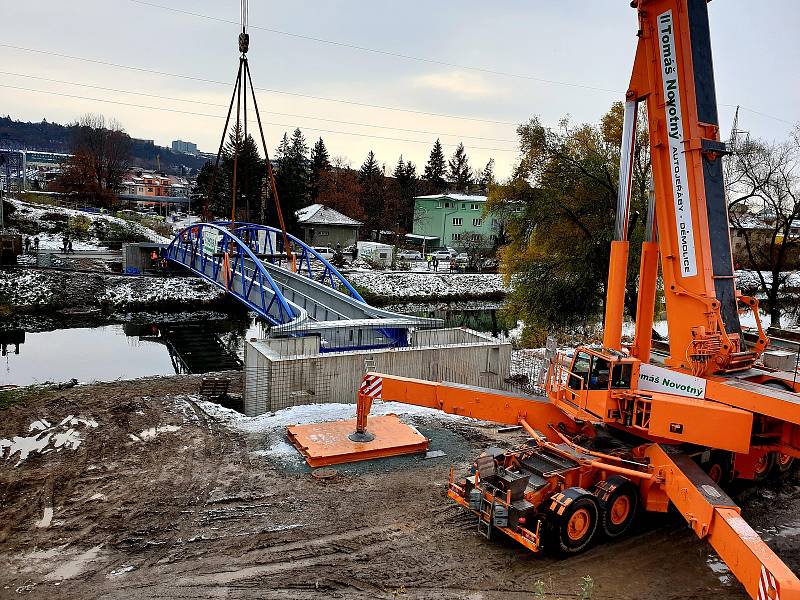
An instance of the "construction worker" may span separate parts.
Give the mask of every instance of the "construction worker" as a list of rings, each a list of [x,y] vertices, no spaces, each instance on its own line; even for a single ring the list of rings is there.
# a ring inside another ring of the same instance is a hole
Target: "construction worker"
[[[433,259],[432,255],[428,255],[425,257],[426,263],[426,267],[429,272],[431,269],[432,259]]]

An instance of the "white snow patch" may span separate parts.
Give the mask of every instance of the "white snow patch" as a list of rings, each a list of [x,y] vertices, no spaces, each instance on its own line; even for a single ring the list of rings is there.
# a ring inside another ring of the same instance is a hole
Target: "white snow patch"
[[[123,575],[134,570],[136,568],[132,565],[127,565],[113,570],[109,573],[107,577],[111,578]]]
[[[134,441],[148,441],[155,438],[158,434],[175,432],[179,430],[181,426],[169,425],[160,425],[162,426],[153,427],[143,430],[137,434],[129,434],[129,437]]]
[[[207,414],[235,429],[250,433],[263,433],[293,425],[354,419],[356,415],[356,405],[352,403],[335,403],[300,405],[253,417],[249,417],[211,402],[201,400],[197,402]],[[394,414],[401,416],[428,417],[474,423],[479,421],[468,417],[447,414],[435,409],[394,402],[375,401],[370,412],[371,416]]]
[[[77,428],[89,429],[98,427],[97,421],[91,418],[85,418],[69,415],[58,424],[53,426],[45,419],[34,420],[28,427],[28,433],[37,432],[29,436],[15,436],[9,439],[0,439],[0,458],[5,458],[8,462],[14,455],[18,455],[18,461],[15,466],[18,466],[29,457],[31,453],[40,453],[59,452],[64,449],[75,450],[80,446],[83,440],[83,435]]]
[[[46,528],[50,526],[52,521],[53,515],[53,507],[45,507],[44,509],[42,518],[35,523],[36,528]]]
[[[273,413],[250,417],[208,401],[195,400],[200,407],[211,417],[234,429],[247,433],[268,434],[265,448],[250,453],[255,456],[267,457],[284,462],[303,462],[303,458],[294,446],[287,441],[286,428],[291,425],[295,425],[353,419],[356,415],[356,404],[335,403],[303,405],[286,408]],[[406,418],[447,420],[468,423],[480,423],[478,420],[463,416],[447,414],[435,409],[404,404],[396,402],[384,402],[379,400],[374,402],[370,416],[393,414]]]

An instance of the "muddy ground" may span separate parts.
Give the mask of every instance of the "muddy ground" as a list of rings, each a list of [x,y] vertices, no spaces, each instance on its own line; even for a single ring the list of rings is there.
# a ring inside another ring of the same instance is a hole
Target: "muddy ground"
[[[449,465],[464,469],[473,455],[488,445],[511,445],[521,440],[518,433],[499,434],[494,427],[441,418],[409,417],[448,457],[426,460],[414,456],[340,468],[334,480],[318,482],[276,434],[230,427],[195,400],[200,378],[186,376],[82,386],[51,392],[0,412],[0,439],[50,433],[48,445],[24,458],[0,446],[0,587],[0,598],[143,598],[315,598],[514,599],[578,597],[590,576],[593,599],[745,598],[743,590],[675,515],[644,518],[632,536],[569,559],[535,556],[503,540],[488,541],[477,534],[473,520],[444,497]],[[744,490],[739,496],[744,512],[795,572],[800,572],[800,482],[796,479],[769,488]]]

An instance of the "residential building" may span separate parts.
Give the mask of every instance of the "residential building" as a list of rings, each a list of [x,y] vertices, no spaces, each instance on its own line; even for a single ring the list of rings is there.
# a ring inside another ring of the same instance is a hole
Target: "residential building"
[[[334,249],[339,248],[343,250],[349,246],[355,245],[358,239],[358,232],[363,223],[347,216],[329,207],[319,204],[313,204],[295,212],[305,242],[311,246],[326,246]]]
[[[197,147],[196,143],[180,140],[175,140],[171,142],[171,148],[173,152],[197,155],[198,153]]]
[[[168,206],[189,205],[190,182],[186,178],[166,175],[152,171],[138,170],[130,170],[122,180],[119,198],[139,207],[155,206],[164,207]]]
[[[438,246],[462,247],[476,240],[480,240],[483,246],[490,247],[494,241],[500,226],[499,216],[484,215],[483,210],[487,200],[487,196],[449,193],[415,197],[413,233],[406,236],[412,243],[423,245],[428,249]]]

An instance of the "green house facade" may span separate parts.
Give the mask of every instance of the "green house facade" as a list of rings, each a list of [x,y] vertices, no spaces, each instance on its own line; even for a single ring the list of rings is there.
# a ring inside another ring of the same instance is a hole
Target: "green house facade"
[[[484,216],[483,212],[487,199],[485,195],[472,195],[448,193],[415,197],[415,207],[413,233],[408,239],[424,245],[429,249],[439,246],[446,246],[458,249],[479,239],[485,247],[491,247],[499,227],[499,217],[490,215]]]

